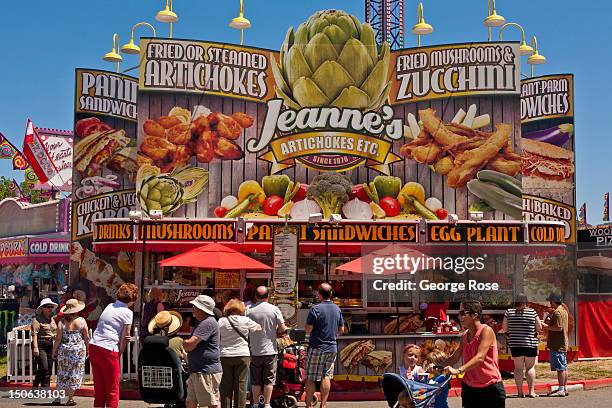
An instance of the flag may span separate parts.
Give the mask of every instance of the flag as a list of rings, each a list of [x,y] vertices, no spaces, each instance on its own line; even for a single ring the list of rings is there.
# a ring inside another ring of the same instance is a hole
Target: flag
[[[581,227],[585,227],[587,226],[586,203],[583,203],[579,211],[579,226]]]
[[[606,192],[604,195],[604,202],[603,217],[603,221],[605,222],[609,222],[609,192]]]
[[[12,181],[10,185],[9,186],[9,190],[19,198],[23,198],[24,196],[23,192],[20,187],[18,183],[15,179],[12,179]]]
[[[27,160],[40,181],[40,182],[45,183],[59,174],[53,162],[39,136],[37,131],[33,125],[32,121],[28,119],[24,141],[23,152]]]

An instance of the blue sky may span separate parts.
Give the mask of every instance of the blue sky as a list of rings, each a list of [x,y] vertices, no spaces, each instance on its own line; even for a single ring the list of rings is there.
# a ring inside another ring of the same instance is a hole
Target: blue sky
[[[83,67],[113,70],[114,66],[101,60],[101,56],[110,50],[113,32],[118,32],[122,43],[128,41],[130,26],[142,20],[156,24],[159,36],[168,36],[168,26],[154,21],[155,12],[164,6],[164,0],[68,0],[56,1],[30,0],[3,4],[3,21],[0,27],[2,42],[0,64],[0,131],[21,149],[27,116],[39,127],[71,129],[73,117],[74,68]],[[571,72],[575,74],[576,114],[576,151],[578,186],[578,203],[587,202],[590,224],[601,220],[604,193],[612,188],[609,175],[612,171],[610,127],[611,111],[604,95],[612,95],[610,76],[612,27],[602,17],[612,15],[612,2],[600,1],[593,3],[564,0],[497,0],[498,13],[524,26],[529,36],[536,33],[541,51],[548,59],[548,64],[537,68],[536,74]],[[364,0],[245,0],[245,14],[254,25],[245,35],[245,44],[277,50],[289,25],[297,25],[315,11],[327,8],[340,8],[364,19]],[[435,32],[423,40],[423,44],[486,41],[486,31],[481,22],[486,15],[486,0],[424,0],[425,19],[434,26]],[[226,42],[239,42],[238,32],[227,27],[228,21],[237,14],[239,0],[175,0],[174,8],[181,20],[173,27],[175,38],[190,38]],[[405,0],[407,32],[416,21],[417,0]],[[9,161],[0,159],[0,174],[22,179],[22,175],[13,172]],[[504,39],[520,40],[519,32],[509,29],[504,32]],[[137,56],[125,56],[124,67],[135,65]],[[416,38],[408,33],[406,46],[416,45]],[[142,28],[141,35],[150,36],[149,32]]]

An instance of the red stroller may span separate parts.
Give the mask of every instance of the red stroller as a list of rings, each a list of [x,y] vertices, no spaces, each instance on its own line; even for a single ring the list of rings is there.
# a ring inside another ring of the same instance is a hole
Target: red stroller
[[[290,338],[295,342],[293,345],[279,349],[278,356],[278,363],[276,382],[272,395],[271,404],[272,408],[290,408],[297,407],[298,402],[301,398],[305,391],[305,363],[306,351],[305,332],[302,330],[291,330],[289,333]],[[313,408],[319,403],[316,394],[313,398]]]

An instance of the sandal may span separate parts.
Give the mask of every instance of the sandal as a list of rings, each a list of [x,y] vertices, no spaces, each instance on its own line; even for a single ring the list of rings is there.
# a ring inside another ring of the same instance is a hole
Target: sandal
[[[65,406],[76,406],[77,404],[73,399],[69,399],[66,403]]]
[[[527,397],[530,398],[538,398],[539,396],[539,395],[535,393],[533,394],[528,394]]]

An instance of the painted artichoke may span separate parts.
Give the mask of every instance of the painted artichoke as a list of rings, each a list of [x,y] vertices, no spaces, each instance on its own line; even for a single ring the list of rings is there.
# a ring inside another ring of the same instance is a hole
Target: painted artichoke
[[[151,210],[162,210],[163,215],[168,215],[175,211],[184,204],[194,202],[199,194],[203,192],[205,187],[208,183],[208,171],[202,168],[188,167],[177,169],[171,173],[159,173],[159,168],[152,166],[143,169],[144,165],[139,171],[137,178],[137,197],[141,208],[148,216]]]
[[[289,28],[280,52],[280,63],[272,60],[272,68],[276,83],[277,96],[283,99],[287,106],[294,109],[304,107],[335,106],[341,108],[350,108],[374,110],[384,104],[388,97],[390,86],[388,75],[390,56],[389,44],[385,43],[379,48],[376,43],[374,31],[368,23],[361,24],[357,18],[343,11],[335,10],[325,10],[314,14],[294,32],[293,27]]]
[[[142,187],[138,193],[139,202],[141,207],[146,214],[149,214],[151,210],[162,210],[163,215],[170,214],[180,207],[182,203],[183,189],[182,185],[174,178],[167,176],[152,176],[142,182]]]

